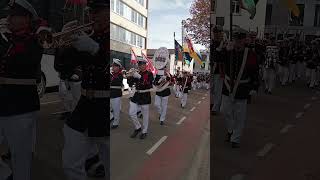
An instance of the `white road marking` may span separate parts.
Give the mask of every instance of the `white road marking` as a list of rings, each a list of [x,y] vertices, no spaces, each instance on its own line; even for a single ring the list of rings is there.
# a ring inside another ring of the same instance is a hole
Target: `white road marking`
[[[200,101],[199,100],[197,104],[200,104],[202,102]]]
[[[59,112],[51,113],[51,115],[55,115],[62,114],[67,112],[69,111],[61,111]]]
[[[204,95],[207,96],[207,94]]]
[[[202,97],[203,101],[205,98],[206,97]]]
[[[167,139],[167,136],[163,136],[151,149],[147,151],[147,154],[150,155]]]
[[[178,125],[182,124],[182,122],[187,118],[185,116],[181,118],[176,124]]]
[[[315,97],[310,98],[313,100],[317,100],[319,98]]]
[[[287,125],[283,128],[281,129],[280,133],[283,134],[287,133],[289,129],[293,127],[293,125],[289,125],[291,124]]]
[[[311,105],[312,104],[306,104],[304,107],[305,110],[309,108]]]
[[[260,150],[257,154],[258,157],[264,157],[274,146],[275,145],[271,143],[267,143],[262,150]]]
[[[296,114],[296,119],[298,119],[302,117],[304,113],[302,112],[300,112]]]
[[[42,105],[46,105],[51,104],[58,103],[62,102],[59,100],[58,101],[44,102],[40,104]]]
[[[242,174],[237,174],[233,176],[232,176],[230,180],[243,180],[244,179],[244,175]]]
[[[196,107],[194,107],[190,110],[191,112],[195,110]]]

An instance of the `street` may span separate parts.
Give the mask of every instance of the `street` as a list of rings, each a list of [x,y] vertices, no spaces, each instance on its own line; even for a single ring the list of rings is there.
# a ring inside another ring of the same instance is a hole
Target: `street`
[[[257,97],[248,108],[248,117],[242,140],[240,149],[232,149],[228,143],[224,142],[226,133],[224,124],[224,120],[222,116],[210,116],[213,123],[213,132],[211,138],[212,142],[211,151],[214,152],[211,160],[213,168],[212,178],[215,180],[258,180],[271,179],[276,180],[287,179],[296,180],[307,179],[320,179],[319,174],[320,170],[318,165],[319,159],[317,155],[320,147],[317,141],[319,134],[317,127],[319,127],[318,111],[320,107],[319,100],[319,93],[306,87],[304,83],[298,81],[293,85],[282,87],[277,87],[274,91],[272,95],[266,95],[261,91]]]
[[[189,93],[187,105],[185,109],[181,108],[178,99],[171,95],[169,99],[167,117],[164,126],[160,126],[158,119],[158,114],[154,106],[150,104],[150,119],[149,130],[147,138],[143,140],[138,139],[132,139],[129,137],[133,130],[133,126],[131,121],[129,121],[128,110],[129,101],[128,95],[124,95],[122,99],[122,107],[120,124],[119,128],[115,130],[111,130],[111,180],[131,180],[135,179],[150,180],[156,180],[159,174],[162,174],[161,179],[175,180],[179,177],[187,177],[191,176],[189,170],[195,162],[200,160],[198,159],[209,158],[208,154],[202,153],[209,144],[209,139],[203,139],[209,136],[209,96],[208,91],[202,90],[196,90]],[[62,162],[63,137],[62,130],[64,121],[59,119],[61,112],[64,111],[63,106],[58,96],[58,93],[54,92],[45,95],[41,100],[41,110],[39,114],[39,119],[37,123],[37,142],[32,174],[34,180],[61,180],[65,179],[61,166]],[[6,168],[0,166],[0,180],[2,180],[4,175],[8,175],[10,171]],[[209,180],[209,166],[200,167],[201,162],[198,167],[207,174],[206,180]],[[7,148],[0,145],[0,152],[3,153]],[[194,171],[193,175],[198,173],[201,171]],[[90,180],[99,180],[91,178]]]

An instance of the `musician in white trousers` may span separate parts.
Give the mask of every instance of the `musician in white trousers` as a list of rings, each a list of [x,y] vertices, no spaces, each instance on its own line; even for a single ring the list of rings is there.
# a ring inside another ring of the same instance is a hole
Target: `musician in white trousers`
[[[264,73],[265,89],[265,93],[271,94],[275,84],[276,74],[276,67],[277,63],[279,60],[279,50],[277,46],[275,44],[274,40],[273,40],[270,45],[266,47],[266,60],[264,66]]]
[[[122,96],[123,76],[121,72],[122,66],[119,59],[113,59],[112,70],[110,78],[111,76],[110,84],[111,82],[110,90],[111,88],[110,99],[110,104],[113,112],[112,112],[114,120],[112,125],[111,128],[114,129],[118,128],[120,119],[121,98]]]
[[[169,87],[160,92],[156,92],[154,105],[155,105],[159,114],[159,117],[160,125],[164,125],[164,122],[166,118],[167,108],[168,100],[170,95],[171,95],[170,89]],[[164,71],[166,70],[158,70],[158,73],[155,78],[154,83],[155,86],[159,86],[161,83],[168,84],[169,86],[171,79],[170,74]]]
[[[190,78],[187,74],[187,72],[185,72],[184,71],[182,79],[181,77],[180,80],[180,86],[182,87],[181,94],[181,107],[184,108],[185,108],[187,101],[188,97],[188,93],[190,89],[191,91],[191,82]]]
[[[149,118],[149,106],[151,103],[151,94],[152,93],[148,92],[153,86],[153,82],[154,78],[152,73],[146,69],[146,65],[147,61],[143,59],[139,59],[138,64],[139,68],[139,72],[134,72],[133,75],[128,77],[128,84],[132,87],[134,83],[135,84],[135,88],[136,90],[133,96],[130,100],[129,115],[133,123],[135,129],[133,133],[133,134],[129,137],[134,138],[140,133],[140,139],[145,139],[147,135],[148,130]],[[143,128],[138,119],[137,113],[140,106],[142,108],[141,109],[143,117]]]

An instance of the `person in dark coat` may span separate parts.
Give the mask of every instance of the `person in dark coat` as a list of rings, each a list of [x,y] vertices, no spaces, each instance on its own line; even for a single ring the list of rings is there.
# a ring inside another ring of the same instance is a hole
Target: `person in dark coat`
[[[120,114],[121,100],[122,94],[123,80],[123,76],[121,71],[122,67],[122,66],[119,59],[113,59],[111,78],[110,82],[111,84],[110,88],[111,90],[110,99],[110,103],[112,110],[113,117],[114,119],[111,128],[114,129],[118,128],[120,119]]]

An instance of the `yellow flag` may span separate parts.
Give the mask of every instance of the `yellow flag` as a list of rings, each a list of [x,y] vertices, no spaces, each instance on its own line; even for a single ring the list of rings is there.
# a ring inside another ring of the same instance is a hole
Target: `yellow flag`
[[[288,8],[293,14],[294,16],[298,17],[300,15],[300,11],[295,1],[296,0],[283,0],[286,4]]]

